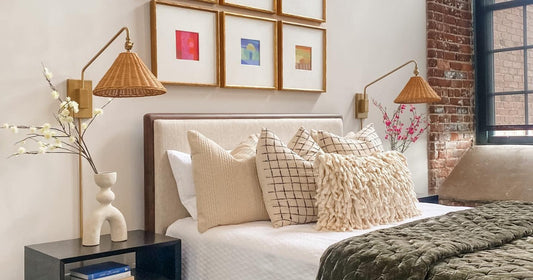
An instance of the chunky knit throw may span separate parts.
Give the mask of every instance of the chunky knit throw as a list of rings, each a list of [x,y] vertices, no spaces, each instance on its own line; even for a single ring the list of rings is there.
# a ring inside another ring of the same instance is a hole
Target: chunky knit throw
[[[417,221],[395,227],[374,231],[367,234],[346,239],[330,246],[323,255],[317,279],[324,280],[367,279],[425,279],[436,280],[469,279],[533,279],[533,202],[504,201],[485,205],[475,208]]]

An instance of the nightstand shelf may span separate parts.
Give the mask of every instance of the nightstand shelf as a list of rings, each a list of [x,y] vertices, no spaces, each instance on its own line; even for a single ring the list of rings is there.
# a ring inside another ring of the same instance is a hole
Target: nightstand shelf
[[[68,272],[65,267],[67,264],[130,253],[135,253],[135,268],[132,272],[136,280],[164,280],[181,279],[181,240],[140,230],[128,231],[128,240],[123,242],[111,242],[109,235],[102,235],[99,246],[85,247],[81,245],[81,239],[75,239],[25,246],[25,280],[69,280]]]
[[[417,194],[417,198],[419,202],[430,203],[439,204],[439,199],[438,195],[433,195],[421,194]]]

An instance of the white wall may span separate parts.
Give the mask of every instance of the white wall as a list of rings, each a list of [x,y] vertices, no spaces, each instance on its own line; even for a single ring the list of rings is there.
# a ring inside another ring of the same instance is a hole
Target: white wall
[[[328,49],[328,93],[318,94],[169,86],[167,95],[152,98],[115,100],[90,130],[87,139],[100,170],[118,171],[119,180],[113,191],[118,195],[115,203],[125,215],[129,229],[143,229],[143,183],[142,116],[148,112],[211,113],[215,112],[250,113],[335,113],[344,115],[346,130],[358,129],[359,125],[353,117],[353,96],[356,91],[361,92],[365,84],[407,60],[415,58],[420,63],[421,73],[425,73],[425,0],[400,1],[330,0],[327,7]],[[50,113],[55,107],[40,71],[41,62],[46,64],[55,75],[54,80],[64,94],[66,78],[79,78],[81,68],[120,27],[129,26],[135,45],[134,49],[148,65],[150,61],[149,23],[149,4],[147,0],[103,0],[83,1],[61,0],[50,1],[28,0],[24,1],[0,1],[0,62],[0,122],[40,124],[53,121]],[[78,237],[77,167],[75,158],[62,155],[32,156],[6,159],[16,148],[12,145],[18,138],[5,131],[0,131],[0,177],[1,181],[0,212],[0,267],[3,279],[23,279],[23,245]],[[369,94],[390,107],[394,98],[411,74],[411,69],[406,69],[368,89]],[[427,170],[426,139],[421,139],[407,153],[418,192],[423,192],[427,187]],[[100,78],[122,48],[122,42],[117,42],[87,70],[86,76],[95,82]],[[92,182],[90,169],[85,165],[85,214],[96,206],[94,198],[96,190]],[[383,126],[377,110],[371,105],[370,119],[365,123],[375,122],[382,137]],[[95,104],[102,104],[103,100],[96,97]]]

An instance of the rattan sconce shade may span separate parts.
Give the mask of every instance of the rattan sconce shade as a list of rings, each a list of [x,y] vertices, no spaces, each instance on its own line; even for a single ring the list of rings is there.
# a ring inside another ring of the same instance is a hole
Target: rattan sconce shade
[[[403,89],[394,101],[394,103],[403,104],[425,103],[429,103],[436,102],[440,101],[441,99],[425,80],[419,76],[412,76]]]
[[[93,94],[98,96],[118,98],[123,97],[138,97],[160,95],[166,93],[166,89],[157,79],[141,60],[136,53],[130,52],[124,52],[119,55],[110,68],[103,77],[93,91]]]

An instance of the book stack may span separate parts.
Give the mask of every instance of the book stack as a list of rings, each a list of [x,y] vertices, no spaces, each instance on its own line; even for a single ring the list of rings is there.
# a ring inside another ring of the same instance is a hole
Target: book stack
[[[87,280],[132,280],[135,278],[131,274],[130,266],[128,265],[110,261],[81,267],[70,270],[70,275],[72,280],[76,280],[80,279]]]

